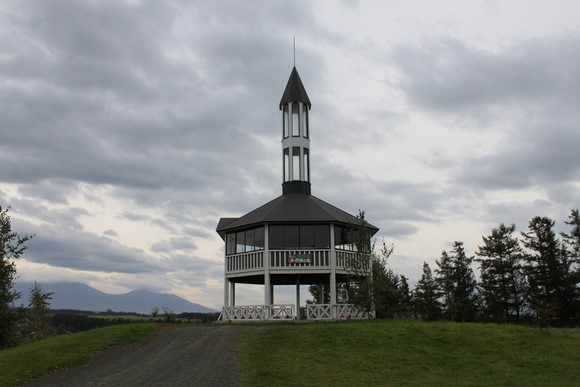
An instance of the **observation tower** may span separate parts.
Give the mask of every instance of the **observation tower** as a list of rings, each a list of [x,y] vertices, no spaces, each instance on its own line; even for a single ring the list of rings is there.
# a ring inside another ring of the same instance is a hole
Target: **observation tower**
[[[364,228],[365,241],[370,247],[370,239],[379,229],[368,223],[361,224],[360,219],[312,195],[310,177],[310,125],[309,118],[311,103],[295,66],[279,103],[282,114],[282,195],[239,218],[220,218],[216,231],[225,242],[224,286],[224,306],[219,320],[253,320],[306,319],[347,319],[369,317],[352,305],[337,302],[337,283],[345,282],[353,273],[353,263],[367,270],[357,270],[356,275],[369,275],[368,265],[369,259],[368,253],[361,252],[360,243],[353,239],[353,230]],[[236,305],[236,284],[250,284],[264,286],[264,303],[259,305]],[[318,285],[322,295],[324,287],[328,287],[330,295],[328,303],[308,304],[301,315],[300,285]],[[296,304],[275,304],[274,287],[278,285],[296,285]]]

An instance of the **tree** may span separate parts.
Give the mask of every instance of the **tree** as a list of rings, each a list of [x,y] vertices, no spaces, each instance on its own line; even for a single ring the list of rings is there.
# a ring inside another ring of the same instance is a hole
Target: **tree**
[[[515,225],[506,226],[502,223],[498,228],[493,229],[491,235],[482,237],[484,246],[479,246],[476,255],[480,258],[476,259],[480,264],[482,294],[483,298],[483,311],[487,319],[499,323],[519,322],[523,305],[523,300],[525,280],[523,271],[521,246],[518,239],[514,237]]]
[[[19,316],[13,304],[21,295],[14,290],[14,281],[16,278],[16,267],[15,260],[19,258],[27,248],[26,243],[33,236],[26,236],[20,237],[17,233],[12,231],[11,223],[11,219],[8,213],[9,208],[3,210],[0,206],[0,348],[4,348],[15,344],[16,330]]]
[[[407,277],[403,275],[400,275],[399,288],[399,298],[400,298],[398,314],[401,317],[410,317],[412,314],[412,297],[409,286]]]
[[[436,262],[438,266],[437,272],[437,281],[443,294],[444,300],[445,313],[448,318],[454,321],[473,321],[477,313],[476,300],[477,295],[476,293],[477,285],[473,271],[471,267],[474,257],[467,257],[462,242],[455,241],[451,256],[444,251],[440,260]]]
[[[159,312],[159,308],[156,306],[154,306],[151,311],[151,315],[154,322],[155,320],[156,319]]]
[[[423,273],[416,286],[413,293],[413,309],[416,316],[421,319],[429,321],[433,321],[438,320],[441,316],[441,303],[439,302],[440,294],[439,286],[433,277],[430,266],[425,261],[423,264]]]
[[[569,234],[562,232],[561,235],[562,236],[566,253],[567,265],[569,265],[569,272],[567,289],[569,293],[573,293],[569,295],[570,302],[569,306],[570,312],[570,318],[576,326],[580,320],[580,214],[578,209],[573,209],[566,224],[570,226],[571,230]]]
[[[566,325],[573,321],[578,312],[576,308],[577,298],[577,292],[572,262],[568,257],[568,253],[553,230],[555,223],[551,218],[537,216],[529,222],[529,233],[522,232],[523,244],[528,250],[525,255],[525,268],[528,284],[527,296],[531,306],[540,324],[548,324],[555,322],[560,325]]]
[[[50,301],[52,298],[53,292],[43,293],[42,290],[41,285],[35,281],[33,286],[30,291],[29,304],[29,321],[32,340],[39,340],[48,337],[52,332],[50,309]]]

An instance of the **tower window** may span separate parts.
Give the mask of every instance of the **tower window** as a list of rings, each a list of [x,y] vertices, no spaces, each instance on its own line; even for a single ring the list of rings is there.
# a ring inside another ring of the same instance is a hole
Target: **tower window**
[[[290,175],[289,152],[289,148],[285,148],[284,150],[283,161],[284,167],[283,165],[284,173],[284,182],[290,181]]]
[[[308,106],[307,104],[303,104],[302,107],[302,123],[303,133],[303,137],[307,138],[309,137],[308,128]]]
[[[283,108],[283,137],[285,138],[289,137],[289,117],[288,106],[286,103]]]
[[[295,181],[300,180],[300,147],[293,147],[292,150],[292,179]]]
[[[306,147],[303,151],[304,153],[304,181],[310,182],[309,181],[309,151]]]
[[[299,136],[300,134],[300,126],[299,115],[300,117],[299,110],[299,104],[295,102],[292,105],[292,136]]]

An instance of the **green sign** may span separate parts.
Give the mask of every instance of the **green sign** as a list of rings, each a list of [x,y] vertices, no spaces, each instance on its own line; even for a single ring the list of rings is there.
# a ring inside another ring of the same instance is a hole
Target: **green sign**
[[[311,254],[299,253],[290,257],[290,263],[292,263],[296,264],[300,263],[305,264],[303,263],[310,264],[311,262]]]

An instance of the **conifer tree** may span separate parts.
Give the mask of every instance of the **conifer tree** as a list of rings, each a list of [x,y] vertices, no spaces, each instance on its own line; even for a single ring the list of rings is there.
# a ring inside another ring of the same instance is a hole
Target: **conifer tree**
[[[50,301],[52,298],[53,292],[43,293],[42,290],[41,285],[35,281],[33,286],[30,291],[29,302],[29,320],[31,335],[33,340],[39,340],[48,337],[52,332],[50,317]]]
[[[444,304],[444,309],[446,317],[454,321],[474,321],[477,312],[476,301],[476,288],[477,285],[473,271],[471,267],[474,257],[467,257],[462,242],[455,241],[453,247],[451,256],[444,251],[440,260],[436,262],[438,266],[437,272],[437,281],[443,294]]]
[[[529,222],[529,233],[522,232],[523,244],[528,250],[525,256],[525,268],[528,284],[527,296],[531,306],[541,324],[549,324],[566,325],[573,321],[577,312],[575,308],[575,296],[577,292],[575,288],[573,266],[567,256],[567,252],[563,247],[554,230],[555,223],[551,218],[537,216]]]
[[[519,322],[523,305],[524,285],[524,278],[522,260],[522,254],[518,239],[514,237],[515,225],[507,226],[502,224],[497,228],[493,229],[491,235],[482,237],[484,244],[478,247],[477,260],[480,264],[481,276],[481,287],[483,300],[483,312],[488,320],[496,322]]]
[[[440,296],[439,286],[433,277],[430,266],[425,261],[423,264],[423,273],[416,286],[413,293],[413,307],[415,315],[422,320],[433,321],[438,320],[441,316],[441,304],[439,300]]]

